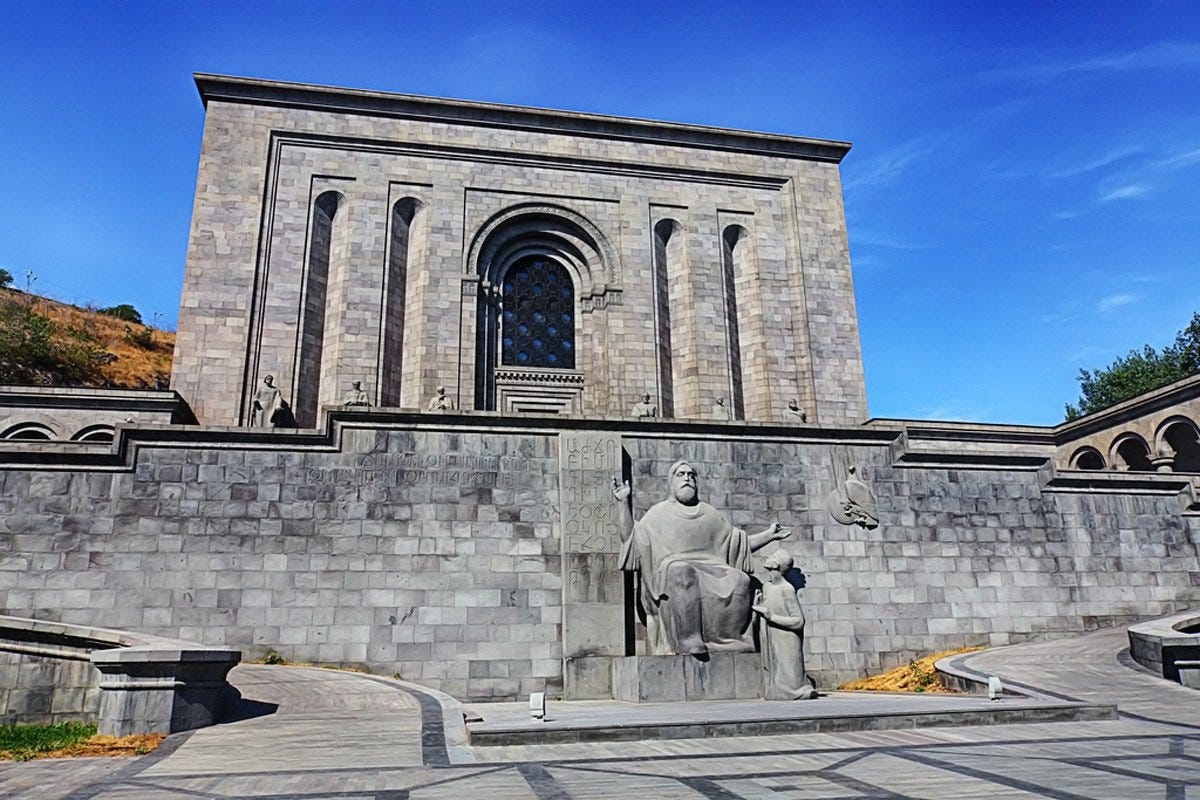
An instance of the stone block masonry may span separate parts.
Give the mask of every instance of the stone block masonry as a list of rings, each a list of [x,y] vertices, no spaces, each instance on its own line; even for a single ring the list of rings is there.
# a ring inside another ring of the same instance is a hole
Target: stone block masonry
[[[521,328],[497,313],[498,289],[526,255],[554,261],[570,275],[573,313],[558,325],[572,333],[573,366],[542,364],[547,374],[525,378],[547,393],[568,377],[581,380],[577,411],[590,415],[622,414],[647,391],[665,416],[704,420],[719,397],[739,419],[780,422],[788,398],[798,398],[814,423],[850,425],[866,418],[866,399],[838,165],[850,146],[844,142],[221,76],[197,75],[206,116],[171,383],[205,424],[247,424],[253,388],[272,373],[303,426],[319,425],[318,411],[359,379],[375,405],[420,409],[441,385],[460,409],[500,410],[497,368],[523,367],[519,359],[497,365],[497,331]],[[655,237],[664,226],[678,231],[657,265]]]
[[[903,453],[903,429],[796,429],[741,423],[665,423],[650,429],[634,420],[336,412],[325,434],[164,428],[126,431],[107,464],[77,465],[65,445],[58,463],[23,466],[15,453],[0,468],[0,607],[3,613],[133,630],[241,649],[249,660],[273,648],[290,661],[363,665],[469,699],[518,698],[532,691],[562,692],[564,648],[563,510],[583,507],[560,496],[562,436],[585,430],[594,442],[618,435],[631,470],[636,516],[666,495],[668,465],[687,457],[699,472],[701,498],[750,530],[778,521],[795,527],[787,546],[805,577],[808,666],[822,687],[938,649],[1056,636],[1178,610],[1193,603],[1200,578],[1197,550],[1200,528],[1178,479],[1150,474],[1139,484],[1064,485],[1052,470],[1010,466],[1036,462],[1042,449],[1016,441],[993,460],[981,454],[968,465],[936,466],[936,442],[922,439],[920,454]],[[836,523],[825,506],[845,463],[854,464],[877,498],[880,526],[873,530]],[[573,603],[608,602],[602,593],[570,596]],[[943,446],[961,453],[966,429]]]

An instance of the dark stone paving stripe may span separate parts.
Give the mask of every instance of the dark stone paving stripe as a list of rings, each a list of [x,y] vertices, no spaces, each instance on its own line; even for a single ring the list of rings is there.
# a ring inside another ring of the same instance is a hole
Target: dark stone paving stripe
[[[708,800],[745,800],[742,796],[731,791],[721,786],[709,778],[697,777],[676,777],[675,780],[700,794]]]
[[[860,798],[875,800],[919,800],[909,795],[900,794],[853,777],[838,772],[836,766],[808,773],[825,780],[840,785],[848,789],[861,793]]]
[[[1053,800],[1092,800],[1088,796],[1071,793],[1005,775],[993,773],[911,752],[900,750],[889,754],[928,767],[949,771],[989,783],[997,784],[1027,792],[1037,796],[1049,798]]]
[[[415,687],[370,675],[361,675],[360,677],[406,692],[418,702],[421,713],[421,743],[423,763],[427,766],[449,766],[450,762],[447,746],[442,705],[436,697]]]
[[[570,795],[562,784],[542,765],[533,763],[523,763],[516,765],[516,769],[526,781],[539,800],[570,800]]]

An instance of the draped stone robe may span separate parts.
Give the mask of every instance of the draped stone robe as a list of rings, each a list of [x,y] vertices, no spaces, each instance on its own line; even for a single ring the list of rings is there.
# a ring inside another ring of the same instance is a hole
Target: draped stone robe
[[[768,623],[764,616],[759,618],[759,634],[764,674],[764,699],[805,699],[813,697],[816,693],[807,678],[803,656],[804,614],[795,588],[785,580],[767,582],[762,588],[761,604],[771,613],[775,621]]]
[[[652,655],[668,655],[683,652],[678,644],[692,632],[690,628],[696,618],[693,609],[679,607],[681,603],[700,602],[700,635],[710,650],[744,652],[753,651],[750,568],[750,548],[746,532],[734,526],[712,506],[701,502],[688,506],[673,499],[657,503],[634,526],[632,534],[623,546],[620,565],[623,570],[637,572],[639,576],[638,594],[639,610],[647,627],[649,648]],[[683,562],[693,567],[699,585],[689,592],[672,583],[673,566]]]

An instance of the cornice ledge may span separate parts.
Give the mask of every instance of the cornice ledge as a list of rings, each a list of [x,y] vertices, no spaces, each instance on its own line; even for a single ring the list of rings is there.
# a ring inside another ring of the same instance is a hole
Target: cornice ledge
[[[356,89],[194,72],[194,79],[205,107],[210,100],[271,105],[334,112],[419,119],[549,133],[561,133],[611,139],[839,163],[853,145],[843,141],[581,112]]]

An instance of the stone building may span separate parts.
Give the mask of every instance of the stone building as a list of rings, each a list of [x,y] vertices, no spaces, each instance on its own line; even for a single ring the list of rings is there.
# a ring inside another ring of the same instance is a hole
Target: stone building
[[[785,546],[805,576],[807,670],[824,687],[939,650],[1065,635],[1194,606],[1200,579],[1200,475],[1196,460],[1200,378],[1191,379],[1055,427],[868,419],[838,170],[845,143],[584,114],[199,75],[206,117],[171,392],[107,392],[0,387],[0,613],[140,631],[310,662],[360,665],[472,699],[515,698],[533,691],[602,698],[626,691],[630,660],[647,652],[647,637],[628,602],[612,479],[629,480],[637,516],[665,496],[670,465],[686,458],[698,474],[704,500],[745,531],[779,521],[795,529]],[[271,422],[286,407],[297,427]]]
[[[276,377],[301,426],[313,426],[352,380],[361,380],[375,406],[416,408],[444,385],[458,408],[503,411],[551,410],[596,416],[620,415],[646,391],[666,418],[706,418],[719,397],[735,419],[778,421],[787,398],[797,397],[813,422],[848,425],[866,418],[866,401],[838,168],[847,143],[595,115],[197,74],[206,117],[172,381],[204,424],[245,424],[255,386],[267,373]]]

